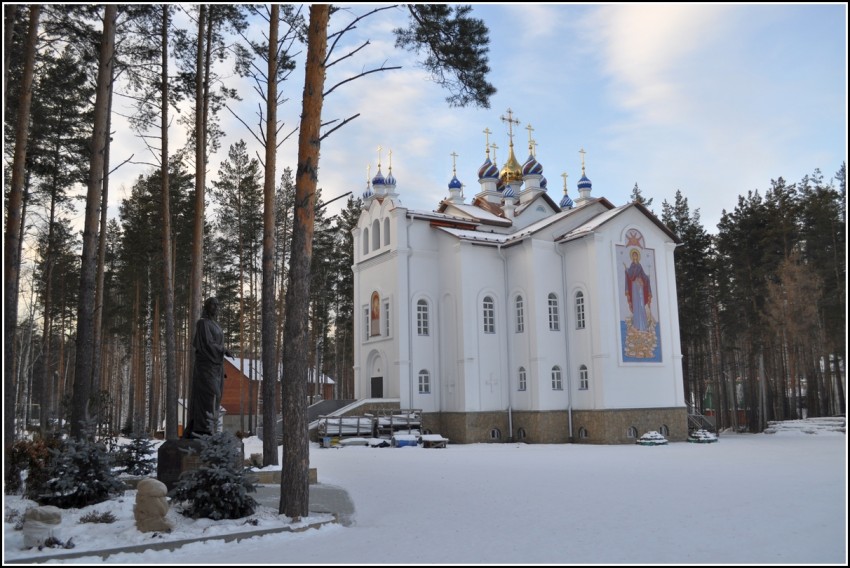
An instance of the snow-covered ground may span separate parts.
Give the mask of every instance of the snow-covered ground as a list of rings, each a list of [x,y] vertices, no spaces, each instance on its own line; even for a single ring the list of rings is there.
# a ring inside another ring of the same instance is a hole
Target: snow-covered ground
[[[779,428],[776,434],[727,434],[716,444],[671,443],[665,446],[614,446],[495,444],[451,445],[445,449],[353,447],[311,450],[311,466],[318,468],[319,482],[346,488],[356,507],[353,526],[330,525],[300,533],[284,533],[231,543],[215,541],[187,545],[178,550],[109,556],[107,563],[179,564],[258,563],[310,564],[417,563],[690,563],[847,564],[847,447],[845,434],[815,427],[806,430]],[[132,516],[133,493],[128,491],[122,501],[84,509],[112,510],[120,520],[112,525],[75,525],[80,511],[67,512],[62,537],[73,537],[80,551],[83,541],[94,541],[101,549],[134,544],[147,538],[134,530]],[[244,521],[190,521],[172,513],[180,538],[267,526],[280,521],[268,510],[262,511],[258,527],[245,526]],[[21,535],[7,523],[4,528],[4,561],[33,555],[33,551],[20,551]],[[25,508],[27,503],[7,495],[4,508]],[[257,451],[257,440],[247,440],[246,455]],[[100,563],[100,559],[90,557],[67,562]]]

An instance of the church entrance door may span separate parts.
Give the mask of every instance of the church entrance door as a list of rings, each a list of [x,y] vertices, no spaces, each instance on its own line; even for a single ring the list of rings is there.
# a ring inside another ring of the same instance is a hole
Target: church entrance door
[[[371,398],[383,398],[383,377],[371,377]]]

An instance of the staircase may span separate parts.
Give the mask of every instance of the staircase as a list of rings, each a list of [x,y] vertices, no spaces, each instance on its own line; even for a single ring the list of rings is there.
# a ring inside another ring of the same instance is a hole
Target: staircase
[[[697,430],[705,430],[711,432],[716,433],[716,427],[714,417],[707,417],[697,412],[694,407],[688,405],[688,429],[690,433]]]

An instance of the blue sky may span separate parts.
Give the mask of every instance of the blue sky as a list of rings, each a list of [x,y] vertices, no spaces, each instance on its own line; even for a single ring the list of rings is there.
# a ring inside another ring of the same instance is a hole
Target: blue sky
[[[490,30],[490,80],[498,89],[489,109],[451,108],[445,103],[445,94],[416,63],[415,56],[395,49],[392,29],[407,22],[403,10],[389,10],[364,21],[346,45],[353,46],[366,37],[372,41],[368,49],[328,72],[328,85],[375,64],[402,65],[404,69],[371,75],[346,85],[326,98],[324,119],[344,118],[358,112],[361,116],[323,141],[319,177],[325,200],[348,191],[363,192],[368,163],[374,176],[379,145],[383,147],[383,173],[387,173],[387,149],[393,149],[393,171],[404,206],[431,211],[447,193],[447,185],[452,176],[452,153],[457,152],[457,177],[465,184],[467,200],[479,191],[477,171],[485,157],[485,128],[492,130],[500,167],[507,156],[508,132],[500,118],[510,107],[521,123],[514,137],[517,157],[522,163],[528,155],[528,124],[533,125],[538,157],[556,202],[562,194],[564,171],[572,197],[581,171],[580,148],[586,149],[587,176],[593,181],[593,193],[619,205],[627,202],[635,182],[653,203],[651,208],[660,216],[662,200],[671,201],[679,188],[712,233],[724,209],[733,210],[739,195],[757,189],[763,193],[776,177],[795,182],[819,167],[828,181],[847,157],[847,10],[844,4],[818,5],[502,5],[475,5],[473,14],[485,20]],[[290,99],[280,110],[287,131],[297,125],[304,68],[298,68],[284,87]],[[213,157],[208,177],[216,178],[219,160],[240,137],[257,146],[245,127],[226,113],[222,117],[226,134],[220,154]],[[236,111],[251,125],[259,102],[248,82],[234,77],[244,100]],[[278,175],[286,165],[295,168],[297,152],[294,136],[278,153]],[[128,167],[118,174],[117,186],[138,174]],[[332,18],[331,28],[336,30],[347,17],[345,10]],[[121,147],[129,154],[138,143],[127,137]],[[355,5],[350,13],[363,13],[367,8]],[[185,136],[174,126],[177,143]],[[119,189],[113,203],[128,194]]]

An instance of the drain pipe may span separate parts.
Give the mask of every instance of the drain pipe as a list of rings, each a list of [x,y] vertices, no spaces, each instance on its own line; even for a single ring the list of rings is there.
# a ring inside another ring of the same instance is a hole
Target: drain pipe
[[[510,330],[509,323],[510,306],[508,280],[508,270],[507,261],[502,249],[502,245],[497,243],[497,251],[503,263],[503,272],[505,296],[505,325],[504,325],[506,341],[506,351],[508,362],[507,378],[508,388],[508,403],[507,407],[508,423],[509,430],[508,435],[508,441],[513,443],[512,406],[512,387],[511,383],[512,371],[511,361]]]
[[[567,358],[566,371],[568,394],[568,417],[569,439],[570,443],[574,442],[572,409],[573,403],[573,392],[571,380],[572,373],[571,362],[569,359],[569,338],[568,333],[569,331],[567,314],[569,309],[573,307],[570,301],[569,292],[567,288],[566,275],[565,251],[555,244],[562,261],[562,268],[561,272],[562,278],[562,288],[564,291],[564,326],[565,348],[565,354]]]

